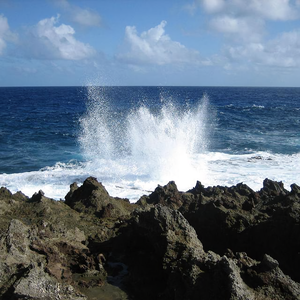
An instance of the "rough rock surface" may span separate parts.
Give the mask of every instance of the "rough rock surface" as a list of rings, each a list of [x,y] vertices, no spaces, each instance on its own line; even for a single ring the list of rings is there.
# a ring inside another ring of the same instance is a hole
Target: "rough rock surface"
[[[0,299],[176,299],[229,299],[233,300],[252,299],[300,299],[300,255],[300,187],[293,183],[289,192],[281,183],[265,179],[262,190],[255,192],[242,183],[232,187],[203,187],[199,181],[194,188],[186,192],[179,192],[174,181],[159,187],[148,196],[144,196],[135,204],[130,204],[128,200],[111,197],[100,182],[90,176],[79,188],[75,182],[71,187],[65,201],[55,201],[48,198],[40,191],[29,198],[20,192],[13,194],[5,188],[0,188]]]
[[[70,192],[66,195],[65,199],[65,203],[77,211],[87,213],[94,214],[98,217],[108,218],[110,217],[114,218],[129,215],[132,210],[134,206],[130,204],[129,200],[110,197],[104,186],[93,177],[90,177],[85,180],[84,184],[79,188],[76,183],[72,184],[70,188]]]

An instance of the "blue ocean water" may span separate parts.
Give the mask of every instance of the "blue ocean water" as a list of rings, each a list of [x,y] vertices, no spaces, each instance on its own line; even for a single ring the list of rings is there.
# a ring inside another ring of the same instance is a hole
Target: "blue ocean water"
[[[84,86],[81,87],[0,87],[0,186],[6,186],[13,192],[20,190],[29,196],[41,189],[47,196],[57,199],[64,198],[69,189],[69,185],[75,181],[81,184],[87,176],[94,176],[105,185],[111,195],[125,197],[135,202],[142,194],[147,194],[159,184],[163,185],[174,179],[180,190],[187,190],[193,187],[198,179],[205,185],[231,185],[243,182],[256,190],[261,189],[264,177],[284,182],[287,188],[292,183],[300,184],[300,88],[209,87],[108,87]]]

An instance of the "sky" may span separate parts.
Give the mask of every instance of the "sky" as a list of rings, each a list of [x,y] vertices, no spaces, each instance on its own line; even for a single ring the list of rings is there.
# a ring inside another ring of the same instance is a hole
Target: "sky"
[[[0,86],[78,86],[94,84],[100,85],[137,86],[292,86],[300,87],[300,0],[113,0],[0,0]]]

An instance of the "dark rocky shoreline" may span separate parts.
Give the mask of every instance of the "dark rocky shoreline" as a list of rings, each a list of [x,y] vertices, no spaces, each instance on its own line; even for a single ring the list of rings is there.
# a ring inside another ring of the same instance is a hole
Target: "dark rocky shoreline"
[[[113,198],[95,178],[89,177],[80,188],[74,182],[64,201],[55,201],[46,197],[41,191],[29,198],[20,192],[13,194],[5,188],[0,188],[0,299],[70,299],[74,300],[93,299],[174,299],[178,300],[199,299],[226,299],[300,299],[300,187],[293,183],[290,191],[286,190],[281,182],[276,182],[266,179],[261,190],[256,193],[243,183],[230,187],[203,187],[199,181],[194,188],[186,192],[180,192],[173,181],[164,186],[159,186],[148,196],[144,196],[134,205],[125,199]]]

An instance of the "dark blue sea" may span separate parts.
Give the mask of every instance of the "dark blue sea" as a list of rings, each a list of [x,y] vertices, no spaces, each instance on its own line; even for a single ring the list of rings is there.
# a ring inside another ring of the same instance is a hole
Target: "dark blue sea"
[[[46,196],[56,199],[63,199],[69,189],[69,185],[76,181],[79,185],[89,176],[94,176],[102,182],[112,196],[126,197],[133,201],[155,189],[158,184],[163,185],[174,179],[180,190],[185,191],[195,186],[197,179],[206,186],[219,185],[232,185],[242,182],[259,191],[265,178],[282,181],[288,190],[291,183],[300,183],[300,88],[210,87],[108,87],[84,86],[81,87],[0,87],[0,186],[4,186],[15,192],[20,190],[29,196],[40,190],[44,191]]]

